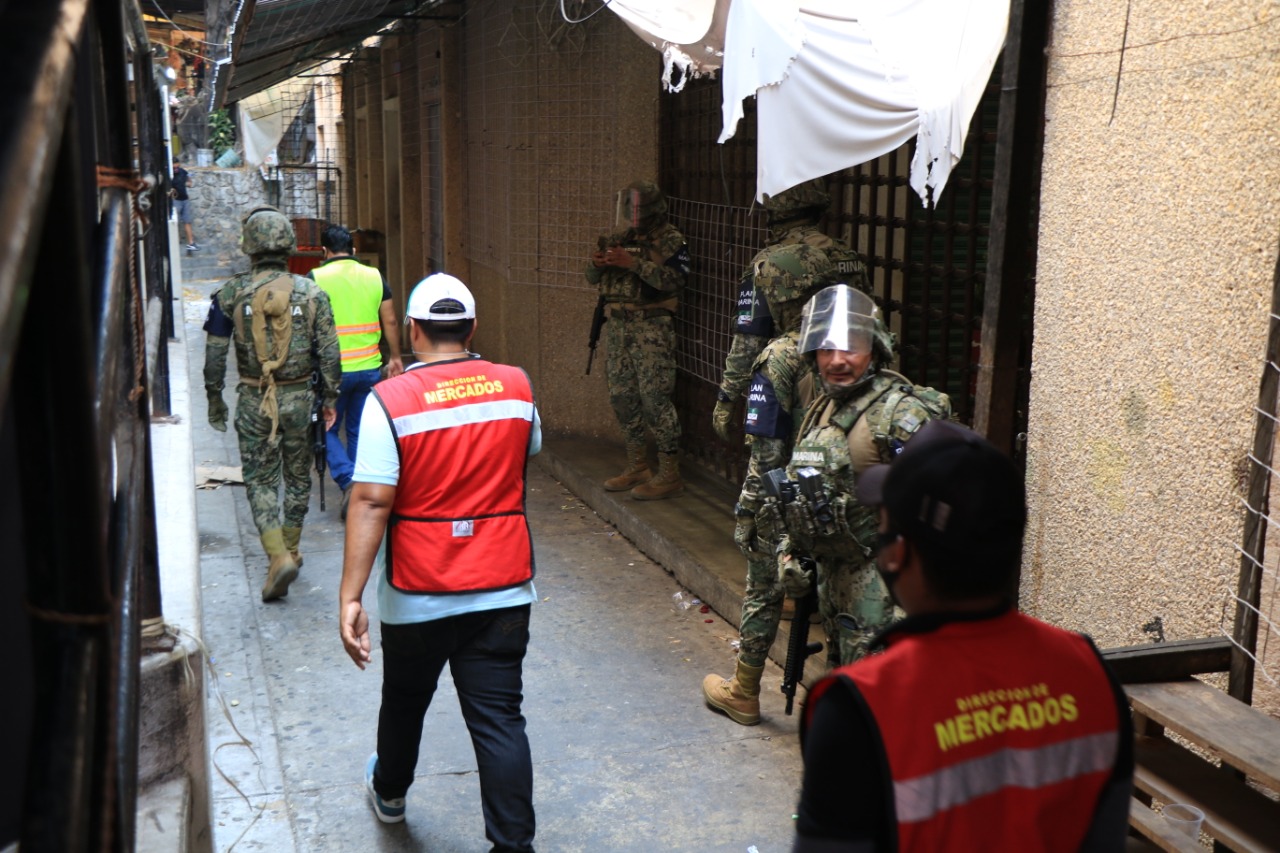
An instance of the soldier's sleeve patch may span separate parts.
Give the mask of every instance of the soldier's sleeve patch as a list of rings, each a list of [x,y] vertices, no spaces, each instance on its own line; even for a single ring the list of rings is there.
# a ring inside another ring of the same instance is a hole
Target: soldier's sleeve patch
[[[675,268],[685,275],[689,274],[691,267],[691,257],[686,244],[682,244],[678,250],[666,260],[665,264]]]
[[[775,389],[770,379],[761,372],[756,372],[752,377],[748,391],[744,432],[750,435],[766,438],[785,439],[790,437],[792,430],[791,415],[781,406]]]
[[[217,294],[214,294],[206,320],[202,328],[208,334],[219,337],[231,337],[235,328],[232,322],[221,309]]]
[[[913,434],[919,429],[923,422],[919,416],[914,413],[909,413],[898,421],[898,425],[901,431],[909,435]]]
[[[751,277],[746,277],[740,282],[737,303],[737,311],[735,323],[735,333],[766,338],[773,338],[773,322],[762,294],[757,291]]]

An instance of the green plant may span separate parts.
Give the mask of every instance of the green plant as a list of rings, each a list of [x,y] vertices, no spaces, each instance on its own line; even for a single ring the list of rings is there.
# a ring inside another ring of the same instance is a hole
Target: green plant
[[[226,151],[234,147],[236,140],[234,124],[225,109],[220,109],[210,114],[209,121],[209,142],[215,158],[219,157]]]

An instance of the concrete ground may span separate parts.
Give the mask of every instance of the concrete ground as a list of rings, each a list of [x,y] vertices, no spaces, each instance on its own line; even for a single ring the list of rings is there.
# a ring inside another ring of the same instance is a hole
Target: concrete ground
[[[731,540],[733,494],[712,479],[691,475],[685,496],[646,504],[605,492],[597,485],[623,461],[620,448],[550,442],[530,468],[528,502],[538,567],[530,649],[525,668],[526,713],[533,756],[540,851],[708,851],[776,853],[790,849],[801,770],[795,716],[784,717],[778,666],[765,668],[762,725],[744,728],[705,708],[699,686],[706,672],[731,672],[737,617],[745,566]],[[447,674],[428,714],[417,778],[408,796],[406,824],[384,827],[373,818],[363,787],[363,764],[373,750],[381,679],[375,628],[375,662],[362,673],[347,658],[338,639],[336,605],[343,535],[338,490],[327,480],[325,512],[315,491],[302,542],[305,566],[285,601],[263,604],[258,597],[266,566],[241,486],[196,491],[204,641],[211,659],[208,718],[215,851],[486,851],[473,752]],[[239,465],[235,433],[210,429],[202,400],[203,320],[209,286],[188,287],[178,353],[172,371],[187,371],[194,400],[189,413],[195,466]],[[676,610],[673,594],[706,599],[712,611]],[[366,591],[365,606],[377,612],[373,588]]]

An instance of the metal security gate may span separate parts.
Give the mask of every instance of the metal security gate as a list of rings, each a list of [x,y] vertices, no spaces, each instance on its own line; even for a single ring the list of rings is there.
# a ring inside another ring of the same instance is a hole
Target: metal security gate
[[[959,419],[973,423],[991,217],[1002,68],[998,63],[973,122],[962,160],[933,207],[927,209],[907,184],[914,142],[869,163],[827,177],[833,201],[822,227],[852,245],[867,263],[875,295],[899,341],[899,369],[915,382],[948,391]],[[745,115],[734,137],[724,146],[715,143],[721,128],[721,93],[718,80],[691,80],[682,92],[662,96],[661,184],[672,199],[672,219],[689,240],[694,266],[678,324],[679,350],[676,402],[682,418],[684,454],[738,484],[745,470],[746,451],[739,442],[722,443],[710,429],[710,414],[731,338],[731,319],[738,278],[767,235],[763,210],[751,204],[755,190],[755,101],[745,102]],[[1025,431],[1029,377],[1032,259],[1019,320],[1022,334],[1015,394],[993,404],[1012,409],[1017,433]],[[1034,252],[1035,216],[1021,226]]]

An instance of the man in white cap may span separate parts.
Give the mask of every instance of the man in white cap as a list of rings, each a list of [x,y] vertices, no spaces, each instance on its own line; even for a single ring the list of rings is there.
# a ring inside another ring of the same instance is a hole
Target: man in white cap
[[[419,360],[399,376],[376,385],[364,409],[347,523],[340,600],[340,634],[346,651],[361,670],[370,662],[369,618],[362,605],[363,590],[375,565],[380,569],[377,584],[384,667],[376,751],[366,765],[364,782],[377,819],[390,824],[405,819],[405,795],[413,780],[425,715],[444,665],[449,666],[476,755],[487,836],[496,851],[522,853],[533,850],[532,765],[522,709],[522,662],[528,645],[530,606],[535,599],[532,543],[524,509],[527,458],[541,449],[540,424],[529,379],[521,368],[488,362],[467,349],[476,329],[475,299],[461,280],[446,274],[433,274],[418,284],[408,299],[407,314],[412,352]]]

